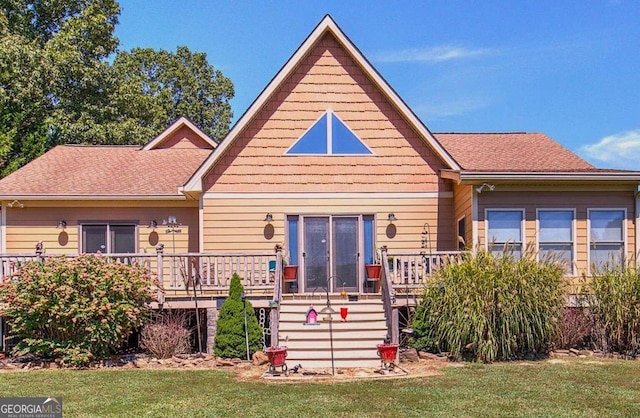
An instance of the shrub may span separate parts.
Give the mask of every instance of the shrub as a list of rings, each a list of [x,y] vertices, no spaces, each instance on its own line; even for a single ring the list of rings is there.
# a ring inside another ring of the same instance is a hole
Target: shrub
[[[31,354],[61,359],[63,364],[73,366],[83,366],[95,359],[106,355],[119,346],[132,330],[144,324],[150,312],[146,305],[150,298],[148,274],[143,268],[114,262],[100,256],[84,255],[74,259],[59,257],[48,258],[41,262],[34,261],[26,263],[19,268],[14,279],[0,289],[0,300],[6,304],[5,312],[12,331],[24,338],[14,349],[14,354]]]
[[[163,312],[158,315],[153,323],[149,323],[142,328],[141,335],[141,346],[156,358],[169,358],[177,354],[185,353],[190,351],[190,338],[191,332],[188,328],[188,317],[186,313],[170,312]]]
[[[246,358],[247,354],[245,338],[244,311],[244,307],[241,298],[243,287],[240,282],[240,278],[235,272],[231,279],[229,296],[225,301],[220,311],[217,323],[217,329],[215,339],[215,352],[216,356],[226,358]],[[262,349],[262,331],[251,304],[247,299],[246,304],[246,313],[248,333],[249,349],[249,355]]]
[[[460,263],[450,263],[437,270],[434,278],[425,287],[422,300],[413,323],[415,343],[419,349],[449,351],[452,357],[460,359],[465,353],[482,362],[514,358],[528,354],[547,351],[556,328],[564,301],[564,292],[561,283],[565,267],[550,260],[538,261],[530,254],[525,254],[520,260],[507,253],[497,257],[484,251],[479,251],[475,254],[466,254]]]
[[[563,317],[559,324],[556,336],[553,344],[555,348],[565,349],[581,347],[585,345],[587,340],[591,337],[594,324],[593,316],[587,308],[577,307],[565,308]]]
[[[598,348],[608,352],[618,352],[631,356],[637,355],[640,350],[640,274],[632,261],[623,265],[607,264],[601,269],[594,271],[587,298],[587,302],[594,314],[596,322],[596,329],[601,330],[601,338],[598,342]]]

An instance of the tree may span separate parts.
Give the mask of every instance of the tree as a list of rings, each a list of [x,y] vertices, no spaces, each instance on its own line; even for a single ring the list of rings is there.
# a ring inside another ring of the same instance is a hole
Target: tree
[[[246,358],[247,354],[246,346],[244,322],[244,314],[246,308],[247,327],[248,332],[249,350],[250,355],[262,349],[261,336],[262,338],[262,331],[250,302],[246,301],[246,307],[243,304],[241,297],[243,290],[238,274],[234,273],[231,279],[229,296],[225,301],[220,311],[215,338],[215,354],[220,357],[227,358]]]
[[[116,0],[61,0],[49,1],[4,0],[0,5],[0,175],[5,176],[58,144],[144,144],[181,116],[186,116],[216,140],[222,139],[228,130],[232,115],[229,102],[234,93],[231,81],[207,62],[205,53],[192,52],[186,47],[178,47],[176,53],[146,49],[135,49],[130,52],[117,52],[118,40],[113,34],[121,10]],[[112,64],[107,60],[115,56]]]

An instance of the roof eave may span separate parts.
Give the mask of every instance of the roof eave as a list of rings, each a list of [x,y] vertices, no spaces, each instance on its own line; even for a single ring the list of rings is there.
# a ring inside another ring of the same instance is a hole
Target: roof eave
[[[183,195],[47,195],[39,194],[35,195],[25,194],[9,194],[5,195],[0,195],[0,201],[17,200],[44,201],[52,200],[55,201],[65,200],[82,201],[93,201],[97,200],[101,201],[112,200],[123,201],[128,200],[139,201],[137,200],[150,201],[156,200],[159,201],[164,201],[168,200],[181,201],[190,200],[187,196]]]
[[[584,181],[589,181],[604,182],[608,181],[623,182],[640,182],[640,173],[626,173],[618,172],[601,173],[579,172],[476,172],[461,171],[459,175],[460,182],[471,184],[476,182],[491,181],[537,181],[541,180],[550,181],[567,181],[571,182]]]

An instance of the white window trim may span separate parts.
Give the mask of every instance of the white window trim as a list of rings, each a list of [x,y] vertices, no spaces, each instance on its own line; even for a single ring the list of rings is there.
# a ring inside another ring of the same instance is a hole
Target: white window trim
[[[373,151],[337,114],[330,108],[329,108],[324,112],[293,142],[293,144],[284,152],[283,156],[360,156],[373,156],[377,155]],[[326,141],[327,153],[290,153],[291,149],[325,116],[327,117],[327,124]],[[369,152],[364,154],[358,153],[346,153],[348,154],[334,153],[333,150],[332,125],[333,123],[332,116],[335,116],[358,140]]]
[[[540,230],[539,213],[541,212],[564,211],[568,211],[572,212],[572,227],[571,225],[572,233],[572,257],[573,261],[571,267],[571,271],[570,276],[575,277],[577,274],[577,233],[576,208],[536,208],[536,248],[537,252],[536,256],[539,261],[540,249]]]
[[[627,213],[627,208],[599,208],[587,208],[587,275],[591,276],[591,226],[590,213],[593,211],[622,211],[623,213],[622,225],[623,245],[623,258],[627,259],[626,258],[628,253],[628,236]]]
[[[488,213],[493,211],[510,212],[522,212],[521,229],[521,235],[522,243],[521,252],[523,255],[525,251],[526,241],[526,213],[525,208],[485,208],[484,215],[484,242],[485,251],[489,252],[489,228]]]
[[[134,226],[134,241],[135,249],[134,253],[138,253],[140,251],[139,232],[139,222],[135,221],[128,221],[78,221],[78,253],[84,253],[83,249],[84,245],[83,238],[83,228],[86,226],[98,226],[107,225],[107,246],[111,248],[110,226]],[[106,251],[105,254],[111,253],[110,251]]]

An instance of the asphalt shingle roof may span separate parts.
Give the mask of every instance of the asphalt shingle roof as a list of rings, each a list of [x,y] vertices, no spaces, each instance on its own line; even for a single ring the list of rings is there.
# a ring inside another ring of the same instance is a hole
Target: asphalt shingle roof
[[[132,195],[173,196],[180,195],[177,188],[184,184],[212,151],[208,149],[190,149],[178,148],[143,150],[138,146],[98,146],[62,145],[55,148],[0,181],[0,195],[73,195],[77,196],[118,195]]]

